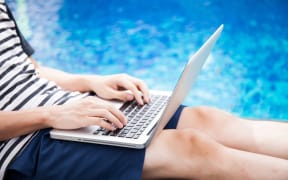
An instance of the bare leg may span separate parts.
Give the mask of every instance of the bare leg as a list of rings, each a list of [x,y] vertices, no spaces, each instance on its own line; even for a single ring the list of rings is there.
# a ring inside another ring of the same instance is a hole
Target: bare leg
[[[204,107],[199,107],[197,108],[185,108],[182,113],[177,128],[180,129],[191,128],[196,129],[208,135],[223,145],[242,150],[247,151],[264,154],[277,157],[282,158],[288,159],[288,123],[281,122],[263,121],[259,121],[245,120],[220,110],[214,108]]]
[[[146,179],[172,178],[177,179],[181,178],[186,179],[288,179],[288,161],[281,159],[247,152],[233,149],[222,145],[207,135],[192,129],[179,129],[177,130],[163,130],[152,142],[148,147],[146,153],[143,172],[143,178]]]

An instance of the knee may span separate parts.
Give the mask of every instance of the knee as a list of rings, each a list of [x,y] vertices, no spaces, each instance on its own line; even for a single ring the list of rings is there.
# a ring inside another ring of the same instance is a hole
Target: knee
[[[205,123],[211,124],[215,118],[216,115],[219,114],[219,110],[216,109],[211,107],[203,106],[200,106],[196,107],[192,107],[186,108],[184,112],[187,113],[191,114],[196,117],[198,117],[195,119],[199,119],[200,122]]]
[[[178,153],[178,157],[181,161],[181,162],[185,164],[185,167],[193,167],[195,177],[201,174],[201,176],[209,176],[213,171],[217,165],[216,162],[223,162],[223,155],[225,151],[225,147],[217,142],[213,139],[207,135],[198,131],[195,131],[190,129],[190,130],[179,131],[177,140],[183,145],[175,148],[181,148],[181,152]],[[203,171],[203,167],[205,167],[205,171]],[[206,172],[207,169],[211,172]]]
[[[207,129],[205,130],[212,129],[219,130],[219,128],[223,128],[224,127],[229,123],[231,123],[231,118],[232,120],[233,116],[221,110],[215,108],[203,106],[198,106],[200,107],[186,108],[183,111],[183,115],[188,122],[189,120],[189,123],[193,123],[193,127],[195,127],[195,129],[202,129],[200,130]]]
[[[200,156],[214,156],[217,151],[221,148],[221,145],[218,143],[213,139],[207,135],[199,131],[190,129],[184,129],[182,130],[177,132],[177,136],[176,137],[177,141],[181,142],[182,146],[186,150],[188,154],[196,154]]]

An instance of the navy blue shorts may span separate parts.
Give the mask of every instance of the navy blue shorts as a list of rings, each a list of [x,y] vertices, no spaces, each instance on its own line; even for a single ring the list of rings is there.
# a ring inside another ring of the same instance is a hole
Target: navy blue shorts
[[[48,129],[46,130],[41,130],[40,132],[31,142],[17,157],[10,165],[6,173],[5,179],[39,179],[43,180],[45,179],[49,180],[54,179],[101,179],[141,179],[145,153],[145,149],[135,149],[119,147],[101,145],[68,141],[55,140],[50,138]],[[180,106],[165,128],[166,129],[175,129],[184,106]]]

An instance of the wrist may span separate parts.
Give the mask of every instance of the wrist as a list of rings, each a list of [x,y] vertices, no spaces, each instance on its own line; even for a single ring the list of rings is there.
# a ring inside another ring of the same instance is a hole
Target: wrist
[[[51,123],[50,123],[52,118],[50,117],[52,117],[51,108],[49,107],[44,107],[46,108],[40,107],[36,113],[38,116],[37,120],[38,119],[39,126],[41,126],[43,128],[49,128],[51,127]]]
[[[100,80],[98,80],[100,76],[96,75],[85,75],[83,76],[82,77],[82,81],[86,90],[86,92],[90,91],[94,91],[94,92],[96,91],[95,87],[98,87],[94,85]]]

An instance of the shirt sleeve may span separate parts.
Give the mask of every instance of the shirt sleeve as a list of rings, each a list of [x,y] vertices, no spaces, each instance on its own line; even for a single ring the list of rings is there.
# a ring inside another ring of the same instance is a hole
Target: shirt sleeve
[[[19,29],[15,20],[8,6],[7,7],[7,12],[9,17],[14,21],[16,26],[16,30],[21,42],[22,47],[25,53],[29,56],[30,56],[34,53],[34,49],[32,47],[24,37]]]

